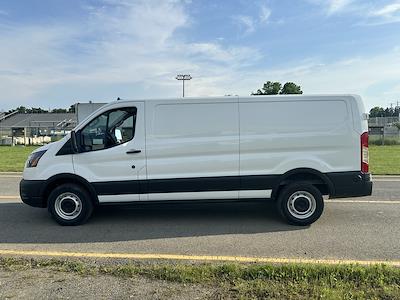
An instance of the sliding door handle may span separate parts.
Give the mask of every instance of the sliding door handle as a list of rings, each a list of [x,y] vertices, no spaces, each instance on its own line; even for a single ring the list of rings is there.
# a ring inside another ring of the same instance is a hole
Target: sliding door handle
[[[141,153],[141,150],[133,149],[131,149],[126,152],[128,154],[132,154]]]

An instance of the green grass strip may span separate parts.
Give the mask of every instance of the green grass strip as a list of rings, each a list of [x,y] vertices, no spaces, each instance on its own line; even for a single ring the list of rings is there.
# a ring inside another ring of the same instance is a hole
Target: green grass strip
[[[224,292],[224,296],[229,297],[251,299],[265,298],[280,299],[394,299],[400,299],[400,268],[383,265],[364,266],[358,265],[291,264],[193,264],[171,263],[127,263],[107,264],[73,260],[62,260],[54,259],[46,260],[28,259],[0,258],[0,269],[8,271],[22,271],[27,269],[46,268],[62,272],[71,272],[85,276],[107,275],[123,278],[139,276],[154,280],[162,280],[175,283],[204,285],[210,287],[217,287]]]

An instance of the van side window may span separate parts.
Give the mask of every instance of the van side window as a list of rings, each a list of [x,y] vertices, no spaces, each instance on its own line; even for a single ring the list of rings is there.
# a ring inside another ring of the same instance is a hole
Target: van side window
[[[122,108],[109,111],[102,114],[94,119],[81,130],[80,135],[80,144],[82,148],[81,151],[85,152],[106,149],[122,144],[129,141],[134,137],[136,118],[137,109],[133,107],[128,108]]]

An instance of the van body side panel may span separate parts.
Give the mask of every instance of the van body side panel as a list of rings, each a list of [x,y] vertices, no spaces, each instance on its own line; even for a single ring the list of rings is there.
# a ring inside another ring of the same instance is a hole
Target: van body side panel
[[[239,106],[240,116],[240,175],[275,174],[283,174],[291,170],[299,168],[307,168],[314,169],[322,173],[350,171],[360,170],[359,145],[359,136],[353,129],[351,106],[346,99],[322,99],[324,100],[302,98],[293,100],[277,99],[266,100],[253,97],[240,102]]]
[[[209,177],[239,176],[239,124],[237,99],[218,100],[208,99],[208,101],[182,100],[178,103],[165,101],[152,104],[147,110],[146,128],[147,168],[149,190],[154,190],[154,183],[152,179],[193,178],[193,180]],[[229,198],[238,198],[238,190],[231,190]],[[158,200],[157,195],[149,193],[149,200]],[[190,191],[195,193],[202,190],[195,190]],[[225,192],[224,197],[228,197]]]

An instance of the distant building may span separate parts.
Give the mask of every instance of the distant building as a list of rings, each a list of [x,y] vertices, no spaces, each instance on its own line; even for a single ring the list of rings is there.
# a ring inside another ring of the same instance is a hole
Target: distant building
[[[105,105],[107,103],[96,103],[91,102],[87,103],[76,103],[75,106],[75,110],[77,122],[78,124],[81,122],[88,116],[99,108]]]

